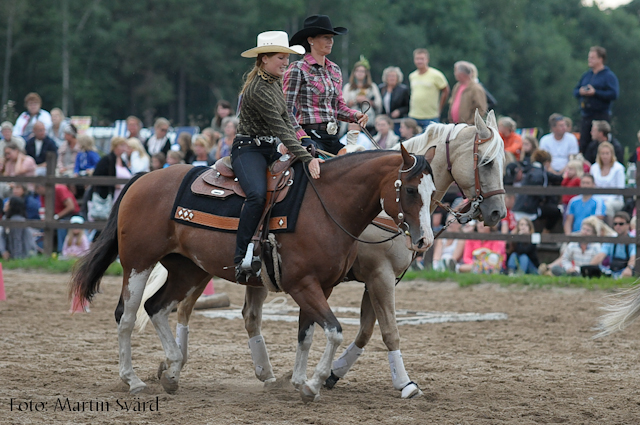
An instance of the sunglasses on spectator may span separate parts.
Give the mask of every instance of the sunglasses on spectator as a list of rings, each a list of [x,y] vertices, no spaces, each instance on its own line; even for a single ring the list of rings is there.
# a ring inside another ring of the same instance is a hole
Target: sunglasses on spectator
[[[626,225],[629,223],[623,222],[614,222],[613,225],[616,226],[621,226]]]

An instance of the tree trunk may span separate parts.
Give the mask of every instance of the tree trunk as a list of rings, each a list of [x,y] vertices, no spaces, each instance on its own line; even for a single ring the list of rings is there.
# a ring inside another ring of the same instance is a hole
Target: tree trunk
[[[13,44],[12,40],[16,6],[16,1],[13,0],[9,7],[9,12],[7,16],[6,42],[5,59],[3,78],[2,105],[6,105],[9,94],[9,80],[11,64]]]
[[[69,59],[70,55],[69,50],[69,36],[68,32],[69,26],[69,15],[68,0],[62,0],[62,13],[63,17],[62,40],[62,110],[65,117],[68,113],[69,101],[69,87],[70,83],[69,70]]]
[[[186,123],[186,73],[184,65],[180,67],[179,74],[178,111],[178,122],[180,126],[184,126]]]

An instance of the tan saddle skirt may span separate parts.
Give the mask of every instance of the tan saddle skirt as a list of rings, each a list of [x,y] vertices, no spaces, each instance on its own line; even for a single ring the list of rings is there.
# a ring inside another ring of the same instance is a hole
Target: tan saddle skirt
[[[191,189],[194,194],[219,199],[224,199],[234,194],[242,197],[246,197],[236,177],[231,164],[230,157],[224,157],[216,162],[211,169],[205,172],[196,179],[191,185]],[[294,180],[294,171],[291,164],[295,158],[291,157],[284,161],[279,160],[274,162],[267,170],[267,205],[269,204],[274,193],[277,193],[274,204],[282,201],[286,196]]]

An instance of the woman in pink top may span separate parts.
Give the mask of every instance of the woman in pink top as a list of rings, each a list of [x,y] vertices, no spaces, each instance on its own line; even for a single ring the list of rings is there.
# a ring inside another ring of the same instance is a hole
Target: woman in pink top
[[[472,270],[473,262],[473,252],[480,248],[486,248],[494,252],[500,254],[504,259],[506,252],[506,242],[497,240],[479,240],[471,239],[466,241],[462,259],[464,263],[459,266],[459,272],[469,272]],[[492,228],[484,225],[483,221],[477,221],[477,233],[488,234],[492,232]]]
[[[2,175],[11,177],[16,176],[36,176],[36,164],[34,158],[23,153],[16,143],[10,142],[5,145],[4,152],[4,160],[2,164]]]

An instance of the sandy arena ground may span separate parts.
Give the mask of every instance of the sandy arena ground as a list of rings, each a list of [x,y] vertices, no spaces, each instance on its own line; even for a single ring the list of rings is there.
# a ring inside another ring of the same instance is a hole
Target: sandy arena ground
[[[568,289],[535,289],[486,285],[460,289],[453,283],[403,282],[397,287],[397,308],[425,311],[505,312],[509,320],[400,326],[403,357],[410,377],[422,387],[425,396],[411,400],[400,400],[400,393],[392,388],[386,350],[378,331],[352,371],[332,391],[323,390],[321,401],[305,405],[287,380],[294,362],[297,323],[265,322],[262,330],[268,345],[278,384],[267,392],[254,376],[242,320],[212,319],[196,314],[191,320],[190,359],[181,376],[181,387],[175,395],[165,394],[155,374],[163,355],[157,336],[151,328],[133,337],[133,361],[137,373],[150,387],[138,396],[130,396],[118,376],[117,332],[113,316],[122,280],[106,277],[89,314],[69,315],[66,291],[69,276],[5,271],[4,278],[8,300],[0,303],[0,385],[2,392],[0,423],[23,424],[85,423],[98,424],[128,423],[233,424],[557,424],[637,424],[640,420],[639,323],[626,331],[603,340],[590,340],[603,292]],[[350,281],[335,290],[331,301],[334,306],[358,307],[363,285]],[[236,308],[242,304],[244,288],[224,281],[216,281],[216,292],[226,292]],[[309,365],[314,368],[325,345],[324,335],[317,330]],[[355,337],[357,326],[344,325],[345,347]],[[84,411],[68,411],[84,403]],[[172,329],[176,319],[172,314]]]

